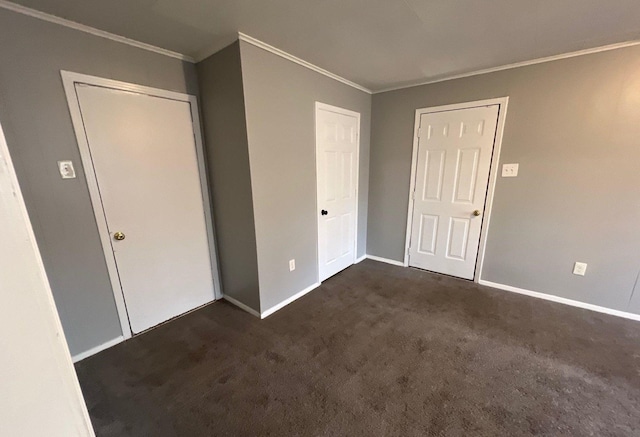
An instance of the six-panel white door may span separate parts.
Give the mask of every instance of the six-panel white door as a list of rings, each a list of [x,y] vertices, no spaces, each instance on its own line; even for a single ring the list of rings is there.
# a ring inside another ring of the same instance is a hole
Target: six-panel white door
[[[413,210],[409,255],[409,265],[436,272],[473,280],[478,249],[499,109],[498,105],[422,114],[420,119]]]
[[[214,289],[211,262],[190,106],[189,102],[76,83],[76,91],[93,166],[97,180],[120,282],[132,331],[137,333],[214,300]],[[116,240],[116,232],[121,232],[124,239]]]
[[[318,233],[319,279],[322,281],[355,263],[356,237],[357,173],[359,122],[357,114],[337,108],[333,110],[327,106],[317,106],[316,111],[316,153],[317,165]]]

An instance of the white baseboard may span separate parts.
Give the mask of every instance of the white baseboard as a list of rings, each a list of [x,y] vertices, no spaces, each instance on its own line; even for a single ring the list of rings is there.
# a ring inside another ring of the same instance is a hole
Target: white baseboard
[[[245,304],[227,295],[223,295],[223,299],[243,310],[254,316],[259,318],[261,317],[259,312]]]
[[[88,357],[96,354],[100,352],[124,341],[124,336],[120,336],[95,347],[88,350],[72,356],[72,362],[76,363]]]
[[[507,285],[492,282],[480,279],[479,284],[503,290],[538,298],[563,304],[598,312],[633,320],[640,321],[640,315],[612,309],[561,297],[556,296],[534,291],[519,288]]]
[[[321,285],[319,282],[308,287],[296,294],[276,305],[261,313],[261,318],[263,319],[267,317],[282,308],[294,301],[305,295]]]
[[[405,267],[404,263],[399,261],[394,260],[376,256],[372,255],[366,255],[366,258],[376,261],[402,267]]]
[[[358,258],[354,261],[354,264],[357,264],[361,262],[367,258],[367,255],[366,254]]]

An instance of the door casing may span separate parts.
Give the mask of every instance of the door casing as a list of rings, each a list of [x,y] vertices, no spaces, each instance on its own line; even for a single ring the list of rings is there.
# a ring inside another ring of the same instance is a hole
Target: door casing
[[[80,83],[176,100],[189,103],[192,117],[200,182],[210,255],[214,289],[214,296],[216,300],[221,299],[222,295],[214,230],[214,220],[211,206],[204,150],[196,96],[149,87],[61,70],[62,79],[82,162],[100,238],[106,262],[124,340],[132,337],[132,333],[128,318],[123,291],[120,285],[114,254],[111,248],[110,237],[105,216],[100,197],[97,179],[95,174],[89,146],[84,131],[79,101],[76,94],[75,84]]]
[[[357,121],[356,167],[356,171],[355,178],[356,179],[355,194],[356,203],[355,208],[354,240],[354,264],[358,262],[358,227],[359,215],[358,211],[359,197],[359,188],[360,152],[361,136],[360,132],[361,120],[361,114],[357,112],[323,103],[316,101],[315,104],[314,119],[315,129],[314,138],[317,138],[317,131],[318,127],[317,123],[318,111],[323,110],[334,112],[345,115],[355,117]],[[319,172],[317,155],[318,153],[318,145],[316,141],[315,146],[316,174],[316,195],[317,245],[316,249],[317,267],[317,283],[320,283],[320,258],[319,254],[320,238],[320,229],[319,212],[321,208],[318,195],[318,174]]]
[[[407,223],[403,266],[409,267],[409,250],[413,220],[414,203],[413,194],[416,188],[416,171],[419,145],[418,132],[421,116],[429,113],[458,110],[491,105],[499,105],[498,119],[490,168],[489,179],[480,236],[479,250],[475,265],[474,282],[479,282],[482,275],[486,245],[496,181],[498,173],[498,167],[506,117],[509,97],[505,97],[447,105],[417,109],[415,114],[413,144],[410,185],[408,195]]]

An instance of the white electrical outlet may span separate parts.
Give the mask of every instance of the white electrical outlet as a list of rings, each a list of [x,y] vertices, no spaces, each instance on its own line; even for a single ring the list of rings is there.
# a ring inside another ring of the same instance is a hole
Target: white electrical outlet
[[[515,163],[513,164],[503,164],[502,169],[502,177],[517,177],[518,173],[519,164]]]
[[[73,162],[71,161],[58,161],[58,166],[60,174],[63,179],[72,179],[76,177],[75,170],[73,166]]]
[[[290,261],[289,259],[289,267],[290,271],[291,271],[295,270],[296,266],[295,268],[295,259],[291,259]]]
[[[573,274],[583,276],[585,275],[587,267],[586,263],[579,262],[575,262],[573,272]]]

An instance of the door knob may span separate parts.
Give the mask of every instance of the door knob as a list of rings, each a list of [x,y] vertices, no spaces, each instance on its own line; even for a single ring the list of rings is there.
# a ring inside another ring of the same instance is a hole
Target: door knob
[[[113,236],[115,240],[120,241],[125,239],[125,234],[123,232],[117,231],[119,232],[115,232]]]
[[[322,211],[321,209],[321,215],[328,215],[328,211],[327,211],[323,209]]]
[[[481,212],[478,210],[474,210],[472,214],[474,215],[472,216],[480,216]]]

